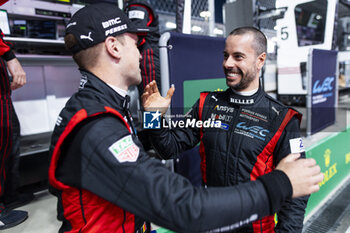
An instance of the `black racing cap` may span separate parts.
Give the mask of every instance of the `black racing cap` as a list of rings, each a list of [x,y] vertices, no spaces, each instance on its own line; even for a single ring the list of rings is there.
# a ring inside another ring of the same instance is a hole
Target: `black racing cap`
[[[66,27],[66,34],[73,34],[78,43],[76,45],[69,49],[73,54],[85,49],[89,48],[104,41],[109,36],[116,36],[128,32],[143,36],[149,32],[150,28],[137,26],[129,20],[126,14],[114,4],[103,2],[105,3],[96,3],[84,7],[75,13],[70,20]]]

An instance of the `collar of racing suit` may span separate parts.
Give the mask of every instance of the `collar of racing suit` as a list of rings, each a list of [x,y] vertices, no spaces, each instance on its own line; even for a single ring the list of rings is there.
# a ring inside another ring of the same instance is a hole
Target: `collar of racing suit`
[[[117,92],[111,87],[92,73],[86,70],[82,69],[80,69],[81,74],[82,76],[81,77],[79,91],[83,91],[87,89],[94,92],[97,96],[101,97],[103,100],[108,102],[109,106],[110,106],[116,109],[123,109],[124,103],[126,100],[128,96],[127,95],[124,97]]]
[[[260,85],[259,88],[257,92],[250,96],[246,96],[240,95],[237,93],[236,93],[230,88],[227,89],[227,93],[229,97],[229,102],[236,105],[243,105],[241,106],[253,105],[259,101],[264,94],[264,92],[261,87]]]
[[[79,92],[84,92],[85,89],[92,92],[102,100],[109,106],[115,109],[124,114],[125,120],[129,123],[130,129],[135,135],[137,134],[133,119],[130,112],[130,96],[127,95],[123,96],[117,92],[109,85],[100,79],[92,73],[84,69],[80,69],[82,76],[80,82]]]

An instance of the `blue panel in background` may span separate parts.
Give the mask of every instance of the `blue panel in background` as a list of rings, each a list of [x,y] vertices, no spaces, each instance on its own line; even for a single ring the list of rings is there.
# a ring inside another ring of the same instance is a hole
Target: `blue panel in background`
[[[337,51],[324,50],[314,49],[312,52],[312,82],[311,90],[312,88],[311,101],[311,134],[318,132],[327,127],[335,123],[335,118],[336,90],[336,85],[337,57]]]
[[[176,33],[172,33],[169,41],[169,45],[172,45],[172,49],[168,51],[169,63],[169,70],[170,84],[175,84],[176,90],[172,100],[172,113],[176,113],[183,114],[181,110],[184,106],[183,82],[187,80],[197,80],[219,78],[224,78],[224,73],[222,67],[224,46],[225,42],[224,38],[219,38],[204,36],[191,35]]]

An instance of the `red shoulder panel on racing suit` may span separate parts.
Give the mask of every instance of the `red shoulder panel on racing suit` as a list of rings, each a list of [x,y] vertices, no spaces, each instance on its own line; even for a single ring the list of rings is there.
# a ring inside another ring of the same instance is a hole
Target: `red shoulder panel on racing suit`
[[[89,116],[85,109],[81,109],[72,117],[64,131],[58,140],[53,153],[49,171],[49,183],[55,188],[61,191],[61,199],[64,211],[64,216],[70,223],[73,229],[68,232],[79,232],[100,233],[102,228],[106,232],[118,232],[117,229],[120,229],[121,224],[124,229],[132,230],[129,232],[134,232],[135,226],[133,226],[135,216],[130,213],[86,190],[73,187],[66,185],[58,180],[56,178],[55,174],[61,151],[61,146],[67,137],[79,123],[88,118],[103,114],[110,113],[115,115],[122,120],[122,121],[131,134],[130,128],[128,124],[119,112],[109,107],[105,107],[105,112],[98,112]],[[116,218],[116,216],[124,216],[124,218]],[[115,219],[112,225],[111,223],[111,218]],[[100,208],[94,208],[97,204]],[[73,206],[71,202],[75,203]]]

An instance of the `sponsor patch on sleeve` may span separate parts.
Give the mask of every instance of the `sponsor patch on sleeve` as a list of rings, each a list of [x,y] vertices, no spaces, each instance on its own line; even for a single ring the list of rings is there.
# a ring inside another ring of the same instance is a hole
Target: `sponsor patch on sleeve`
[[[129,19],[142,19],[140,20],[144,19],[145,15],[145,12],[137,10],[132,10],[134,11],[129,11],[128,14]]]
[[[135,162],[137,159],[139,155],[139,147],[133,142],[132,137],[133,136],[129,135],[112,144],[109,148],[109,150],[113,155],[120,163],[129,162]]]
[[[303,143],[302,138],[293,138],[295,139],[290,139],[289,141],[290,145],[291,153],[298,153],[305,152],[305,149]]]

